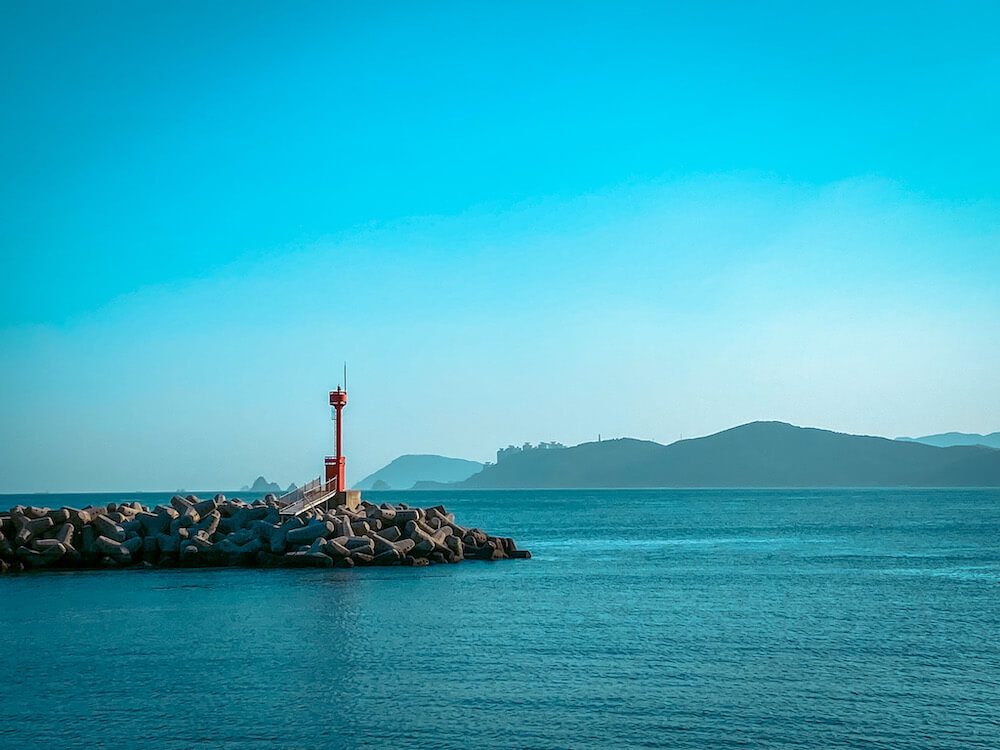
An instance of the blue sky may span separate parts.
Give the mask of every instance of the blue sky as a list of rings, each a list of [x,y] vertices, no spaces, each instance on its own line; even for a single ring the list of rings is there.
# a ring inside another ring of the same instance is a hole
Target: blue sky
[[[484,460],[507,442],[593,439],[598,433],[670,440],[766,418],[884,435],[1000,430],[1000,109],[1000,9],[996,4],[490,3],[361,4],[43,3],[7,3],[0,7],[0,279],[0,491],[236,487],[262,472],[284,483],[319,474],[328,425],[324,396],[347,358],[352,370],[348,467],[355,479],[403,452],[434,452]]]

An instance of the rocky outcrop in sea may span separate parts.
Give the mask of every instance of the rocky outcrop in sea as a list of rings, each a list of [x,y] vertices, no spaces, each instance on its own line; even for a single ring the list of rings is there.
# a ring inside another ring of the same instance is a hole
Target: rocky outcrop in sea
[[[342,505],[330,510],[313,510],[294,517],[284,516],[274,495],[251,503],[218,495],[211,499],[175,495],[169,503],[149,508],[137,502],[52,510],[48,508],[18,506],[0,514],[0,573],[42,569],[235,566],[254,567],[353,567],[359,565],[423,565],[471,560],[529,559],[529,551],[518,550],[512,538],[492,536],[479,529],[460,526],[444,507],[412,508],[407,505],[362,503],[356,511]]]

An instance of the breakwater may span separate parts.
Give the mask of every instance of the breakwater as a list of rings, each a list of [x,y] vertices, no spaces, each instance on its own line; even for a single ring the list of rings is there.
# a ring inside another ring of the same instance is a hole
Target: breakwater
[[[462,527],[442,505],[425,508],[363,502],[356,510],[343,505],[327,510],[315,509],[290,518],[283,515],[274,495],[251,503],[218,495],[211,499],[175,495],[169,503],[150,508],[134,501],[76,508],[14,507],[0,514],[0,573],[27,570],[134,566],[347,567],[359,565],[427,565],[433,563],[455,563],[470,559],[490,561],[531,557],[528,551],[518,550],[512,538],[492,536],[480,529]]]

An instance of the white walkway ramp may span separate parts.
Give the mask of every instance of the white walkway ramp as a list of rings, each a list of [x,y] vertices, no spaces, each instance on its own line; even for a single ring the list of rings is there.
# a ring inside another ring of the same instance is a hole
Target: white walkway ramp
[[[326,481],[321,478],[317,478],[277,499],[280,506],[279,514],[283,516],[296,516],[314,508],[326,502],[334,496],[338,491],[336,478]]]

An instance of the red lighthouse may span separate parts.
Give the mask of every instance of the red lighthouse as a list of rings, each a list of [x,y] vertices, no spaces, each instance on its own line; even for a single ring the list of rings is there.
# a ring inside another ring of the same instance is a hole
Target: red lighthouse
[[[347,402],[347,391],[339,387],[335,390],[329,392],[329,405],[335,409],[334,418],[334,437],[335,455],[325,457],[325,478],[327,487],[343,493],[346,489],[345,476],[345,458],[343,454],[342,437],[342,411]],[[335,480],[335,486],[330,484]]]
[[[360,490],[347,490],[345,478],[345,457],[343,453],[342,412],[347,403],[346,380],[346,366],[345,369],[345,386],[329,392],[329,402],[334,411],[334,441],[335,455],[324,457],[325,474],[300,487],[290,491],[278,499],[279,513],[285,516],[295,516],[319,507],[329,510],[336,506],[343,505],[352,510],[360,508],[361,496]]]

